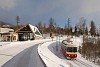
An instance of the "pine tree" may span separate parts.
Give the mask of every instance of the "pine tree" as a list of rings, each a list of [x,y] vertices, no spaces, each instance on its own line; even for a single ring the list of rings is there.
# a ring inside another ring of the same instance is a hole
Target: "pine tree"
[[[49,25],[48,29],[49,27],[49,32],[54,32],[55,29],[54,24],[54,19],[52,18],[51,17],[49,21]]]
[[[74,32],[76,35],[77,31],[77,27],[75,25],[75,30]]]
[[[92,36],[95,36],[96,33],[96,29],[94,21],[91,21],[90,33]]]
[[[88,34],[88,28],[86,26],[85,33],[87,36]]]

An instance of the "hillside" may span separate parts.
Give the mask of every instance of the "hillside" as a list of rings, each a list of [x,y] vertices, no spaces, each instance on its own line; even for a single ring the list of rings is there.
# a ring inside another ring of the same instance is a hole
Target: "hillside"
[[[0,27],[12,27],[15,26],[11,24],[6,22],[0,21]]]

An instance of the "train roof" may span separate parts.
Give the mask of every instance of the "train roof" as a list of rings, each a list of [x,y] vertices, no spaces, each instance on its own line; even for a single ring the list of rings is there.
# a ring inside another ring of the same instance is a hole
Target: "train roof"
[[[63,40],[62,43],[66,45],[68,44],[72,44],[74,42],[68,42],[67,40]]]
[[[70,47],[77,47],[77,45],[75,44],[68,44],[65,46]]]
[[[68,42],[65,40],[63,40],[62,43],[67,46],[72,47],[77,47],[77,45],[72,42]]]

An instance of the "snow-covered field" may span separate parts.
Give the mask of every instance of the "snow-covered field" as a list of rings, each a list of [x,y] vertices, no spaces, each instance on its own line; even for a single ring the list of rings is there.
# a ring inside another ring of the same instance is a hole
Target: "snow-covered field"
[[[95,64],[90,62],[86,60],[82,57],[81,56],[78,52],[78,56],[77,60],[66,60],[66,59],[63,55],[61,51],[61,46],[60,48],[61,44],[61,43],[57,41],[51,41],[53,42],[48,42],[43,44],[38,47],[38,50],[39,54],[47,66],[48,67],[100,67],[100,66],[95,65]],[[82,42],[82,38],[76,37],[74,37],[74,43],[78,45],[79,46],[81,46]]]
[[[15,42],[0,42],[0,66],[1,66],[12,58],[19,53],[25,49],[34,45],[34,44],[38,44],[40,43],[39,47],[38,48],[38,52],[40,56],[45,63],[47,67],[100,67],[100,66],[98,66],[88,61],[81,57],[81,56],[78,52],[78,59],[76,60],[66,60],[66,59],[63,55],[61,51],[61,41],[67,38],[66,36],[62,37],[56,37],[52,40],[54,40],[53,42],[51,39],[47,39],[37,40],[32,41],[28,40],[30,41]],[[78,38],[80,37],[74,37],[74,43],[78,45],[76,46],[81,46],[82,42],[82,37]],[[19,46],[19,48],[17,49],[15,49],[15,46]],[[8,56],[4,56],[4,54],[6,55]],[[51,42],[46,42],[49,41]],[[14,49],[15,51],[12,50]],[[7,53],[5,52],[8,51]],[[8,49],[9,47],[9,51]],[[11,47],[11,51],[10,49]],[[45,42],[47,43],[44,43]]]

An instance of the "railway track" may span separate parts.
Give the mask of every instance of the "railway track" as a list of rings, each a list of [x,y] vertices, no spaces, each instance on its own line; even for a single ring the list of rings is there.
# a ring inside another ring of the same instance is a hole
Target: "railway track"
[[[74,63],[76,64],[80,67],[93,67],[91,65],[78,59],[77,60],[73,60]]]

